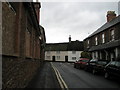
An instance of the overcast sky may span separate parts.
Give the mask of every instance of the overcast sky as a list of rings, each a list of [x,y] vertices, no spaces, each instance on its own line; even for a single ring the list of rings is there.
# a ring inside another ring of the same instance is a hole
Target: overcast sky
[[[68,42],[69,35],[71,35],[72,39],[72,41],[78,40],[81,41],[91,34],[96,30],[102,26],[102,25],[106,23],[106,17],[107,11],[111,11],[109,10],[115,11],[118,16],[118,2],[42,2],[41,5],[42,5],[41,10],[41,20],[40,24],[45,28],[46,40],[47,43],[55,43],[64,42]]]

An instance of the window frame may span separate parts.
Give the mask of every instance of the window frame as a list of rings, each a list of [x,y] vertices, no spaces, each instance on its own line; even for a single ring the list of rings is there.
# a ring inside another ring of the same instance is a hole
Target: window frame
[[[106,34],[102,33],[102,43],[105,43],[105,35]]]
[[[95,45],[98,45],[98,37],[96,35],[95,40]]]
[[[115,39],[115,31],[116,30],[112,29],[110,31],[110,41],[114,41]]]

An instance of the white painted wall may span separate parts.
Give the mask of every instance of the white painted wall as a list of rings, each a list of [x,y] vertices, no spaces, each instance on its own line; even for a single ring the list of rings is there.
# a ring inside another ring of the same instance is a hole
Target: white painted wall
[[[75,55],[74,53],[73,55],[72,51],[60,51],[60,53],[57,53],[57,51],[49,51],[49,54],[46,50],[45,55],[45,60],[53,61],[52,60],[52,56],[55,56],[55,60],[58,61],[65,61],[65,56],[68,56],[68,62],[71,61],[69,62],[74,62],[80,58],[78,57],[82,57],[81,56],[82,51],[76,51]],[[76,57],[75,61],[74,59],[73,61],[72,57]],[[60,56],[60,59],[57,58],[57,56]],[[49,58],[48,59],[48,57],[49,57]]]
[[[73,55],[72,51],[68,51],[68,61],[73,62],[74,62],[80,58],[81,56],[82,51],[76,51],[75,55],[74,53]],[[76,57],[75,61],[74,59],[73,61],[72,57]]]
[[[55,56],[55,61],[65,61],[65,56],[69,55],[68,54],[68,52],[66,51],[60,51],[60,53],[57,53],[57,51],[48,51],[50,52],[49,54],[46,50],[45,55],[45,60],[53,61],[52,60],[52,56]],[[60,58],[57,58],[57,56],[60,56]],[[50,58],[46,58],[49,57],[50,56]]]

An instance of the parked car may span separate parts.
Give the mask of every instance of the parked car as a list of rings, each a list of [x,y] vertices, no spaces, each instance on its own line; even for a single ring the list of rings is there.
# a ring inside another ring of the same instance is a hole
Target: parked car
[[[104,70],[105,72],[104,78],[105,77],[107,79],[111,78],[112,77],[119,77],[118,79],[120,80],[120,61],[112,61],[106,65]]]
[[[92,59],[90,60],[88,61],[90,62],[87,62],[84,69],[87,71],[92,71],[94,66],[95,66],[97,60],[98,62],[98,59]]]
[[[93,68],[92,73],[94,74],[99,73],[104,74],[104,70],[105,66],[106,65],[110,62],[107,60],[97,60]]]
[[[78,69],[83,68],[84,68],[86,63],[90,60],[87,58],[80,58],[79,60],[74,63],[74,68],[80,68]]]

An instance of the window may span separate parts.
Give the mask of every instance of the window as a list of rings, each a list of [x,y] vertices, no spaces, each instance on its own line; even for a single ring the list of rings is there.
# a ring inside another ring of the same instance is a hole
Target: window
[[[114,32],[113,28],[110,32],[111,36],[110,35],[110,40],[113,41],[114,39]]]
[[[87,40],[87,48],[89,48],[89,40]]]
[[[47,59],[50,59],[50,56],[46,56]]]
[[[57,60],[60,60],[60,56],[56,56]]]
[[[95,37],[95,45],[98,45],[98,39],[99,38]]]
[[[113,61],[108,64],[112,65],[115,65],[115,61]]]
[[[76,54],[76,51],[72,51],[72,54]]]
[[[76,57],[72,57],[72,60],[76,60]]]
[[[57,54],[60,54],[60,51],[56,51]]]
[[[105,36],[103,32],[102,37],[102,43],[105,43]]]

